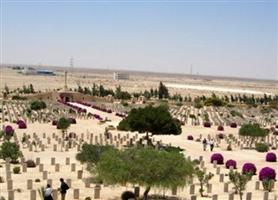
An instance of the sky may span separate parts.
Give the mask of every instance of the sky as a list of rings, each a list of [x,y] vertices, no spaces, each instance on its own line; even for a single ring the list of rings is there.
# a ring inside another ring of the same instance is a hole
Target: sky
[[[133,0],[114,0],[93,1],[85,0],[75,1],[71,0],[63,1],[55,0],[35,1],[29,0],[25,1],[1,0],[1,46],[2,50],[1,63],[28,64],[36,64],[60,66],[70,66],[70,57],[74,57],[74,68],[80,67],[108,69],[118,69],[175,73],[183,73],[187,74],[191,72],[191,65],[193,74],[235,77],[241,77],[278,80],[278,54],[277,50],[278,42],[278,0],[272,0],[259,1],[253,0],[199,0],[195,1],[191,0]]]

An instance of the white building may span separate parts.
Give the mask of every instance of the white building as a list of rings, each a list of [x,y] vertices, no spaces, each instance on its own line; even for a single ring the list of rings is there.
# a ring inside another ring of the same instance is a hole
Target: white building
[[[125,73],[114,72],[113,75],[113,79],[116,80],[128,80],[129,79],[129,75]]]

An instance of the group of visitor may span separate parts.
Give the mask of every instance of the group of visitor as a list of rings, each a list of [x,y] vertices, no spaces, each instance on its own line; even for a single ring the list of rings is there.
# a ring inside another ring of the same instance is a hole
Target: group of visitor
[[[206,151],[208,144],[210,147],[210,151],[213,151],[214,147],[214,140],[213,139],[207,140],[205,137],[202,142],[203,144],[203,150]]]
[[[69,188],[69,186],[65,183],[63,178],[60,179],[61,184],[59,190],[61,194],[61,200],[65,200],[66,193]],[[53,190],[50,185],[51,184],[47,184],[46,188],[44,192],[44,200],[53,200],[53,195],[52,197]]]

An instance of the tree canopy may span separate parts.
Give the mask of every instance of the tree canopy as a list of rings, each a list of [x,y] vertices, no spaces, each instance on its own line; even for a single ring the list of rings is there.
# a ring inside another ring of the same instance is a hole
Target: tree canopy
[[[22,154],[19,148],[19,146],[14,143],[7,141],[3,143],[0,147],[0,158],[4,159],[9,158],[11,158],[12,161],[17,161],[17,160]]]
[[[121,151],[115,149],[103,152],[103,153],[96,167],[97,172],[100,179],[109,184],[118,184],[125,185],[129,183],[132,184],[138,184],[146,187],[144,194],[144,199],[147,199],[148,193],[151,187],[166,188],[173,188],[185,186],[186,183],[192,178],[194,169],[193,167],[193,163],[185,158],[183,154],[173,151],[168,152],[154,149],[155,148],[133,148]]]
[[[70,123],[69,119],[62,117],[61,117],[58,122],[57,124],[57,128],[62,130],[64,132],[69,128],[71,123]]]
[[[82,145],[81,153],[80,151],[76,156],[76,159],[82,163],[90,163],[95,165],[99,161],[101,156],[103,152],[113,149],[113,147],[111,146],[105,146],[89,144],[86,143]]]
[[[47,108],[46,107],[46,103],[44,101],[34,100],[36,101],[32,101],[30,105],[30,109],[33,110],[39,110]]]
[[[172,117],[168,110],[168,106],[160,106],[158,107],[148,106],[144,108],[133,109],[129,112],[128,117],[127,117],[120,122],[118,128],[120,130],[126,130],[142,132],[150,132],[154,134],[174,134],[176,135],[181,133],[181,125],[179,121],[173,118]]]
[[[239,131],[239,135],[243,136],[258,137],[263,137],[267,136],[268,132],[265,129],[261,128],[259,124],[246,124],[242,125]]]
[[[158,93],[158,95],[159,99],[168,98],[169,98],[169,94],[168,89],[161,81],[159,84]]]

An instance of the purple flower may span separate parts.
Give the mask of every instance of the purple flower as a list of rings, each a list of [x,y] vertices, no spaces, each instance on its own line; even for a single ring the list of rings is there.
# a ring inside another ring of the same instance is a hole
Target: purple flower
[[[14,128],[13,130],[12,126],[8,125],[6,127],[5,125],[4,131],[7,136],[13,136],[14,132]]]
[[[277,162],[277,158],[275,153],[271,152],[270,152],[268,153],[267,153],[266,157],[266,161],[269,162]]]
[[[242,172],[243,174],[252,173],[252,175],[255,175],[257,170],[254,164],[252,163],[245,163],[242,168]]]
[[[237,164],[235,160],[229,159],[231,160],[227,160],[225,164],[225,165],[228,170],[232,165],[235,170],[237,165]]]
[[[217,163],[218,164],[224,164],[224,159],[222,155],[223,154],[217,153],[216,153],[212,155],[211,158],[211,163],[213,163],[216,159]]]
[[[262,168],[259,173],[259,180],[262,181],[266,179],[271,180],[271,179],[274,180],[276,179],[276,174],[275,170],[269,167],[264,167],[266,168]]]
[[[22,120],[20,120],[16,123],[18,124],[18,128],[21,129],[26,129],[27,127],[26,123]]]
[[[193,140],[194,139],[192,135],[188,135],[187,138],[187,140]]]

